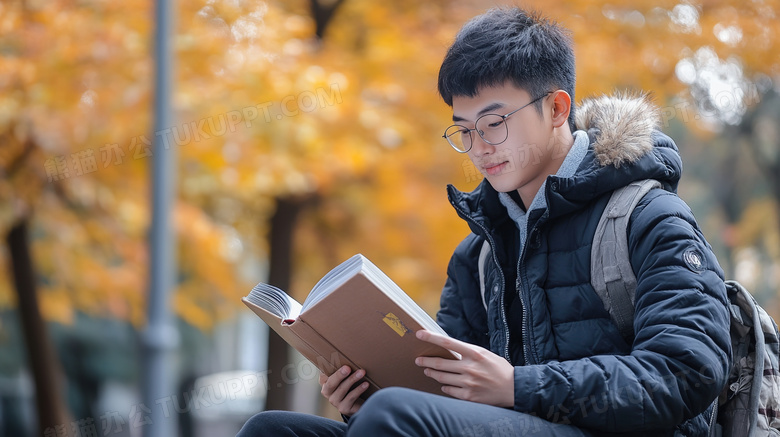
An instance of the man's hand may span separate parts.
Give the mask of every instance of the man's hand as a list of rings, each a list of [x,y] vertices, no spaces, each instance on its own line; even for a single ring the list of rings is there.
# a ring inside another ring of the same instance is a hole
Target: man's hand
[[[346,416],[350,416],[358,411],[363,402],[359,397],[369,386],[369,382],[364,382],[350,392],[350,388],[365,376],[365,371],[361,369],[354,372],[350,375],[351,367],[344,365],[330,376],[320,373],[319,382],[322,386],[321,391],[322,395],[326,397],[333,406],[337,408],[340,413]]]
[[[503,358],[483,348],[425,330],[420,330],[415,333],[418,339],[437,345],[461,354],[463,359],[458,360],[433,357],[419,357],[414,361],[418,366],[423,367],[426,375],[443,384],[442,391],[456,398],[502,407],[514,407],[514,366]]]

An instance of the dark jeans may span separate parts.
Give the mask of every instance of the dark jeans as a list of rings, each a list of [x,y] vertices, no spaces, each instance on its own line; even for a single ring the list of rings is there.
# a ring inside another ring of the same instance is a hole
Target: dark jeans
[[[352,436],[361,437],[398,436],[431,437],[454,436],[506,437],[513,436],[591,436],[588,432],[572,426],[555,424],[533,416],[512,410],[435,395],[409,389],[393,387],[380,390],[369,398],[355,415],[351,417],[348,424],[342,422],[306,414],[282,411],[268,411],[257,414],[248,420],[236,437],[291,437]]]

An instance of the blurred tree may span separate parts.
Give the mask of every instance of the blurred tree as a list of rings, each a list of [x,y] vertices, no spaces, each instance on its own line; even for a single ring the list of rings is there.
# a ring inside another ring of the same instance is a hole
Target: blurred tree
[[[10,274],[12,279],[26,346],[27,359],[34,381],[36,406],[40,431],[68,423],[68,414],[62,393],[63,379],[44,320],[41,315],[38,299],[35,264],[30,253],[29,238],[29,224],[33,200],[40,191],[41,183],[30,163],[35,158],[40,158],[40,154],[35,145],[29,131],[30,126],[23,120],[5,117],[0,122],[0,173],[3,196],[8,203],[1,213],[0,232],[4,237],[8,253]],[[5,82],[19,106],[29,102],[29,91],[25,83],[24,70],[30,64],[10,70]],[[6,5],[11,14],[3,16],[11,29],[29,19],[29,12],[23,0]],[[23,58],[33,54],[20,38],[7,41],[9,46],[13,45],[24,64],[31,61]]]
[[[63,400],[59,360],[55,359],[44,320],[70,324],[76,311],[103,317],[114,317],[129,320],[138,326],[144,322],[143,289],[145,282],[145,230],[148,223],[145,167],[153,150],[148,146],[149,79],[148,2],[138,1],[120,6],[92,3],[13,1],[0,3],[0,200],[0,229],[7,251],[0,252],[0,259],[10,267],[0,288],[0,305],[17,305],[27,348],[27,359],[35,384],[40,431],[70,426]],[[185,252],[194,247],[198,250],[217,254],[231,234],[215,225],[198,210],[179,203],[177,210],[178,231],[187,236],[180,241]],[[232,288],[233,263],[220,257],[204,263],[197,281]],[[177,295],[177,310],[190,324],[208,329],[215,319],[185,298],[187,289]],[[230,290],[228,301],[234,301],[238,294]]]
[[[270,221],[269,232],[270,236],[269,253],[269,275],[268,282],[285,290],[290,290],[293,260],[293,238],[297,220],[305,207],[318,200],[318,196],[315,192],[301,195],[296,193],[283,195],[274,199],[275,211]],[[290,397],[292,391],[290,385],[284,379],[283,369],[287,366],[291,352],[286,342],[273,331],[269,331],[268,350],[269,361],[268,365],[269,375],[268,391],[266,401],[266,409],[292,409]],[[310,10],[315,23],[315,45],[321,47],[327,29],[338,8],[343,4],[345,0],[337,0],[325,3],[319,0],[309,0]]]

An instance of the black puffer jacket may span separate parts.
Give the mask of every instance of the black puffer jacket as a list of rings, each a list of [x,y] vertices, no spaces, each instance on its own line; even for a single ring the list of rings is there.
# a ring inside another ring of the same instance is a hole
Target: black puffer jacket
[[[457,248],[451,260],[437,321],[451,336],[489,349],[515,365],[515,409],[557,421],[571,423],[598,433],[705,436],[709,429],[713,402],[726,383],[731,359],[728,310],[723,273],[688,207],[675,193],[683,165],[674,142],[658,130],[659,110],[644,98],[613,96],[586,101],[577,112],[577,128],[588,132],[590,141],[587,153],[572,177],[547,176],[545,192],[547,208],[529,211],[526,242],[522,255],[518,251],[519,231],[487,180],[469,194],[448,186],[450,200],[460,216],[468,222],[472,232]],[[630,218],[628,233],[630,260],[637,279],[634,341],[623,340],[590,283],[590,254],[594,231],[612,190],[647,177],[662,181],[665,189],[654,189],[642,199]],[[480,292],[477,261],[484,239],[489,241],[493,252],[485,266],[485,301]],[[692,251],[700,255],[701,264],[691,263],[683,254]],[[509,315],[505,309],[508,302],[517,299]]]

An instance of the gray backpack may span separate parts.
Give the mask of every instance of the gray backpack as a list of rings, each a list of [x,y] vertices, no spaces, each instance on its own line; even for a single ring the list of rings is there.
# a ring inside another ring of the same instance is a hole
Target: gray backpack
[[[728,383],[715,403],[715,413],[718,426],[712,428],[712,436],[780,436],[780,338],[777,325],[746,289],[736,281],[729,280],[725,282],[730,305],[730,327],[733,363]],[[630,344],[633,337],[633,328],[636,280],[629,258],[627,235],[628,222],[632,212],[642,197],[654,188],[663,186],[656,180],[643,180],[634,182],[613,192],[597,226],[594,236],[591,252],[591,283],[621,334]],[[480,278],[480,286],[484,301],[484,267],[490,247],[486,240],[480,255],[478,267]],[[695,257],[689,261],[694,262],[700,261]]]

